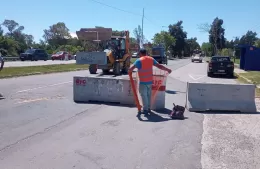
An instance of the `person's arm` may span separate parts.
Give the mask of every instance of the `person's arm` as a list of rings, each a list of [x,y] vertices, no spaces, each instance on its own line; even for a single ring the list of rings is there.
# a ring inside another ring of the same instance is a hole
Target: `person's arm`
[[[159,69],[166,71],[170,74],[172,71],[173,70],[169,69],[166,67],[160,64],[154,59],[154,66],[158,68]]]
[[[137,59],[129,69],[129,73],[132,73],[135,68],[136,68],[140,69],[141,65],[141,63],[139,59]]]

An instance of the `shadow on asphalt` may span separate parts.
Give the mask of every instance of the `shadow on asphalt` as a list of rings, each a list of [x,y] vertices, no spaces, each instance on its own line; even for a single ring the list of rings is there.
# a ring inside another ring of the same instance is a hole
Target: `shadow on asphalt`
[[[89,104],[104,105],[112,106],[121,107],[126,107],[133,108],[137,106],[134,105],[126,105],[119,103],[113,102],[109,102],[95,101],[83,102],[73,101],[77,104]]]
[[[183,120],[188,119],[188,117],[184,117],[184,119],[173,119],[169,117],[167,118],[160,116],[159,114],[169,115],[171,112],[171,110],[166,108],[163,108],[165,109],[157,110],[148,115],[144,115],[144,117],[147,119],[144,119],[140,116],[142,116],[142,113],[138,113],[136,117],[137,117],[139,121],[146,122],[162,122],[172,120]]]
[[[238,78],[235,74],[233,77],[229,77],[225,75],[215,75],[210,77],[211,78],[216,78],[229,79],[237,79]]]
[[[162,122],[172,120],[169,118],[165,118],[155,113],[151,113],[150,115],[144,115],[146,119],[143,119],[141,116],[143,115],[140,113],[138,113],[136,117],[137,117],[139,121],[146,122]]]
[[[168,94],[176,94],[181,93],[185,93],[187,92],[178,91],[168,90],[164,91]]]
[[[245,114],[256,115],[260,115],[260,112],[247,112],[249,113],[244,112],[232,111],[205,111],[201,112],[196,112],[194,113],[207,114]]]

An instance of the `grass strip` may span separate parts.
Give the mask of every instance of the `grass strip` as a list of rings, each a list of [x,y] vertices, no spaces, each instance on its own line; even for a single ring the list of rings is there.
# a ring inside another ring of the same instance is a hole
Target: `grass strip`
[[[89,67],[89,65],[79,65],[72,63],[74,64],[63,64],[51,65],[33,66],[15,67],[7,67],[3,69],[0,73],[0,79],[7,78],[17,77],[34,75],[43,74],[57,73],[62,72],[66,72],[83,70],[87,70]],[[138,58],[132,58],[130,63],[134,63],[134,61]]]

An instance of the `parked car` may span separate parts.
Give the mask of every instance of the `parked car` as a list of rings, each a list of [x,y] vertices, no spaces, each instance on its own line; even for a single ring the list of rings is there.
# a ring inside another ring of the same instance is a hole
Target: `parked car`
[[[208,64],[207,75],[210,77],[214,75],[215,74],[224,74],[230,77],[233,77],[234,75],[234,64],[231,60],[230,57],[226,56],[212,56]]]
[[[22,61],[29,60],[33,61],[42,60],[47,61],[48,59],[48,55],[45,50],[41,49],[29,49],[27,50],[23,53],[20,54],[20,60]]]
[[[202,58],[201,54],[196,54],[191,57],[191,61],[194,62],[196,61],[202,63]]]
[[[138,52],[134,52],[132,55],[132,58],[137,58],[138,56]]]
[[[58,53],[52,55],[51,58],[53,60],[65,60],[65,56],[68,55],[68,60],[71,60],[73,58],[72,55],[71,56],[68,52],[64,51],[61,51],[57,52]]]

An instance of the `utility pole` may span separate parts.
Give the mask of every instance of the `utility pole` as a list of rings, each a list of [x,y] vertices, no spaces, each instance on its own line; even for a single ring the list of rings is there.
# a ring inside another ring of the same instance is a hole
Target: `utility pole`
[[[144,14],[144,9],[143,7],[143,11],[142,22],[142,33],[141,44],[141,48],[143,48],[143,40],[144,42],[143,35],[143,28]]]

